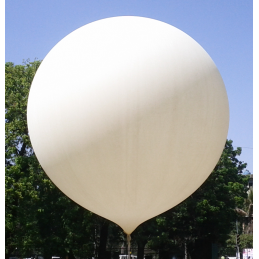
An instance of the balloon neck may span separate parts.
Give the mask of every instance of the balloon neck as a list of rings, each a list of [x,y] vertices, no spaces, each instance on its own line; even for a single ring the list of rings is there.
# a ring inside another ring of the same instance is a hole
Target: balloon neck
[[[127,234],[127,238],[128,252],[128,259],[131,259],[130,252],[130,244],[131,238],[130,234]]]

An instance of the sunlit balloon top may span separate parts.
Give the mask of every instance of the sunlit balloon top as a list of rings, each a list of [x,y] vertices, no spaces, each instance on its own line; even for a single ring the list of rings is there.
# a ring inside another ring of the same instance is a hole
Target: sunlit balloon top
[[[33,81],[29,96],[28,107],[28,119],[29,133],[35,153],[44,170],[59,189],[81,206],[118,224],[129,234],[141,223],[177,205],[191,194],[205,181],[218,161],[226,141],[229,119],[228,99],[222,79],[213,61],[200,45],[185,33],[168,24],[148,18],[126,16],[103,19],[86,25],[72,32],[58,43],[48,54],[43,61]]]

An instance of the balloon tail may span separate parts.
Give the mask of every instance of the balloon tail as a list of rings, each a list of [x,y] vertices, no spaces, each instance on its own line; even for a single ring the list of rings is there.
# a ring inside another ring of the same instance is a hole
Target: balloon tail
[[[127,238],[128,250],[128,259],[131,259],[130,252],[130,244],[131,238],[130,234],[127,234]]]

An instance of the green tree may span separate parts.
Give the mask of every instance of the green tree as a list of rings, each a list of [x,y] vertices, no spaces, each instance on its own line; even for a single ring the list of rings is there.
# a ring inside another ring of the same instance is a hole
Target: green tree
[[[143,259],[144,257],[144,250],[149,240],[156,237],[158,233],[158,230],[156,222],[156,218],[153,218],[141,224],[131,235],[133,244],[136,243],[137,247],[137,258],[139,259]]]
[[[243,217],[253,217],[253,190],[252,187],[249,191],[248,189],[247,196],[244,200],[244,204],[242,205],[242,209],[238,208],[238,207],[235,209],[238,214]]]
[[[5,180],[6,204],[6,254],[7,258],[13,252],[16,247],[23,247],[21,252],[26,253],[27,247],[34,245],[38,238],[37,232],[36,215],[31,210],[39,199],[37,187],[43,184],[47,185],[51,183],[45,177],[33,153],[30,143],[26,121],[26,112],[27,100],[30,84],[40,63],[39,61],[24,65],[16,66],[12,63],[6,63],[5,70],[5,156],[6,173]]]
[[[106,248],[116,246],[122,239],[122,230],[114,224],[84,209],[65,196],[50,180],[40,166],[33,151],[29,138],[26,117],[27,98],[32,80],[41,61],[35,61],[16,66],[12,63],[6,63],[6,82],[5,91],[6,95],[5,112],[5,146],[6,156],[5,160],[6,170],[5,184],[6,190],[6,259],[13,253],[26,256],[32,253],[41,253],[48,259],[52,255],[88,257],[98,254],[101,259],[107,257]],[[146,245],[155,250],[159,250],[160,258],[169,258],[171,252],[183,254],[186,246],[192,258],[210,258],[211,242],[224,246],[233,227],[237,214],[235,208],[243,208],[244,198],[247,198],[246,204],[251,204],[243,211],[252,211],[251,196],[248,201],[246,191],[247,178],[242,175],[242,170],[247,166],[236,158],[241,152],[241,148],[233,149],[232,141],[228,140],[220,159],[212,173],[199,189],[179,205],[157,217],[144,223],[136,229],[132,235],[134,241],[138,246],[138,256],[142,259]]]
[[[78,205],[65,196],[50,180],[43,170],[38,162],[31,145],[28,132],[26,116],[28,95],[31,83],[37,70],[40,65],[40,61],[28,62],[21,65],[15,65],[10,62],[6,63],[5,68],[5,172],[6,224],[6,259],[12,254],[16,254],[22,256],[29,256],[34,253],[42,253],[48,259],[54,254],[72,256],[77,253],[92,255],[94,250],[94,224],[96,216]]]
[[[221,250],[221,254],[226,255],[224,254],[231,256],[235,256],[236,252],[236,232],[234,231],[233,230],[226,241],[225,245]],[[240,234],[240,248],[239,250],[241,253],[243,249],[248,248],[253,248],[253,235],[249,234]]]
[[[246,193],[247,178],[241,173],[247,165],[236,158],[241,154],[241,148],[233,149],[232,140],[227,140],[222,154],[216,166],[211,174],[201,187],[183,202],[174,208],[157,217],[156,219],[160,234],[148,242],[149,246],[154,249],[159,249],[160,254],[160,258],[169,258],[171,252],[180,253],[175,248],[181,248],[183,256],[186,242],[188,251],[192,258],[210,258],[212,243],[223,246],[228,238],[237,216],[235,209],[243,204]]]
[[[247,197],[244,202],[244,209],[248,217],[254,216],[253,215],[253,189],[252,189],[248,191],[248,193]]]

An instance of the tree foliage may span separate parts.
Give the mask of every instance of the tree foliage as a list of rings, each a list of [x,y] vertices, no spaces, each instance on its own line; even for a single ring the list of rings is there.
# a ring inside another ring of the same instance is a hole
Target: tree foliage
[[[5,150],[6,155],[5,160],[6,224],[6,258],[15,253],[21,256],[29,256],[33,253],[42,254],[47,259],[53,255],[68,256],[72,258],[78,256],[86,258],[97,257],[101,259],[109,258],[108,250],[119,246],[125,237],[120,227],[84,209],[68,198],[52,183],[39,164],[31,146],[27,125],[26,115],[28,94],[32,80],[40,64],[40,61],[28,62],[22,65],[15,65],[9,62],[5,67]],[[183,255],[186,246],[191,258],[210,258],[212,243],[222,247],[227,246],[232,240],[234,222],[239,215],[235,209],[240,208],[252,216],[252,191],[248,197],[246,192],[247,178],[241,173],[247,165],[236,158],[241,154],[241,148],[233,149],[232,141],[227,140],[224,150],[215,168],[212,173],[200,188],[178,206],[140,225],[132,234],[132,243],[138,246],[138,259],[142,259],[144,255],[144,248],[148,247],[158,252],[160,259],[169,259],[172,253]],[[243,236],[242,242],[247,245],[251,244],[251,236]]]
[[[156,218],[158,235],[149,241],[148,245],[152,248],[160,251],[160,258],[169,258],[172,252],[180,254],[184,254],[185,243],[187,244],[188,252],[192,258],[208,258],[211,254],[211,246],[213,242],[219,246],[224,246],[232,229],[237,216],[235,208],[242,205],[246,196],[247,177],[243,176],[242,172],[247,165],[237,159],[237,156],[241,154],[241,148],[234,150],[232,145],[232,141],[228,140],[221,156],[216,166],[211,174],[201,187],[184,201],[174,208],[164,213]]]
[[[51,184],[45,176],[38,163],[33,153],[30,143],[26,120],[26,114],[27,98],[31,82],[40,63],[38,61],[24,65],[15,66],[11,63],[6,63],[5,70],[5,160],[6,170],[5,181],[6,203],[6,253],[9,254],[13,251],[15,247],[27,247],[32,244],[33,240],[37,240],[37,233],[36,214],[32,212],[32,208],[36,209],[35,206],[39,200],[39,192],[38,188],[43,185],[47,186]]]
[[[101,222],[97,216],[81,207],[67,197],[52,183],[39,164],[31,146],[27,125],[26,117],[28,93],[34,76],[37,70],[40,65],[40,61],[28,62],[22,65],[15,65],[12,63],[6,63],[5,70],[5,163],[6,229],[6,259],[12,254],[29,257],[33,254],[44,254],[45,258],[49,258],[56,254],[62,256],[69,255],[73,258],[74,254],[82,254],[92,256],[94,252],[94,243],[99,243],[96,240],[95,230],[100,226]]]

